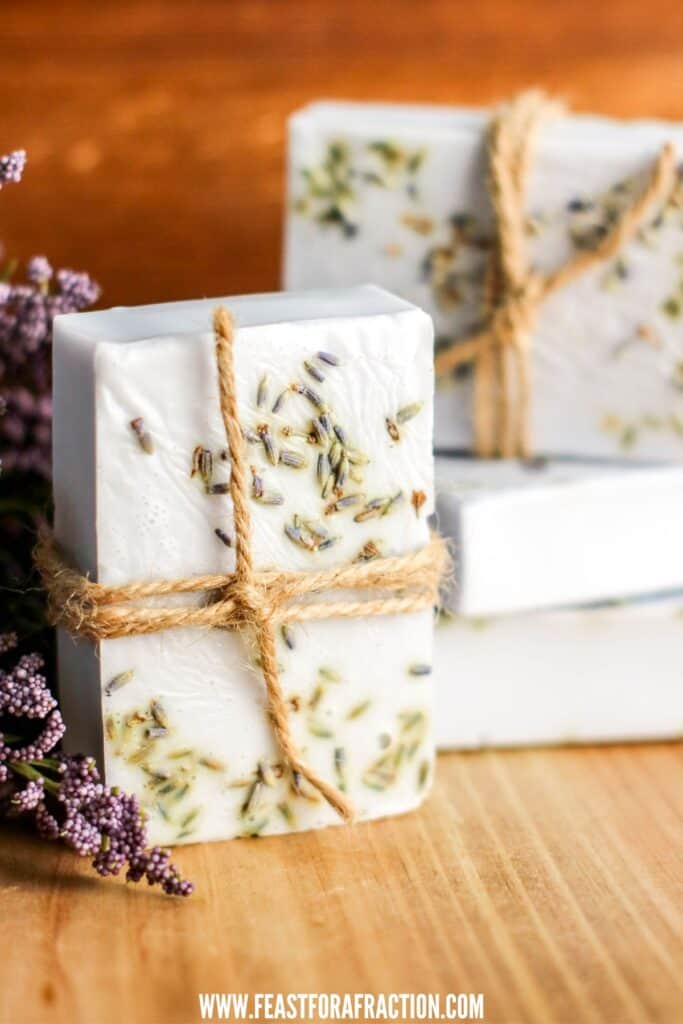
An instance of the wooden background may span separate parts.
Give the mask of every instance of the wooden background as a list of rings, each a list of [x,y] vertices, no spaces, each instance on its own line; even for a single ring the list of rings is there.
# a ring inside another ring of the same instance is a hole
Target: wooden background
[[[438,786],[422,813],[384,823],[285,839],[245,841],[183,850],[177,859],[200,886],[196,898],[184,904],[91,878],[86,864],[11,829],[0,836],[0,1021],[78,1023],[198,1021],[197,990],[484,992],[487,1020],[496,1024],[677,1021],[683,1020],[681,890],[681,749],[663,746],[453,755],[441,759]],[[530,83],[561,91],[577,107],[617,114],[683,117],[683,6],[679,1],[479,0],[472,5],[452,0],[242,0],[129,3],[5,2],[0,11],[0,152],[25,146],[30,160],[24,184],[0,195],[0,234],[11,254],[47,253],[55,264],[89,269],[102,283],[106,305],[275,288],[278,284],[285,116],[299,105],[318,96],[487,103]]]

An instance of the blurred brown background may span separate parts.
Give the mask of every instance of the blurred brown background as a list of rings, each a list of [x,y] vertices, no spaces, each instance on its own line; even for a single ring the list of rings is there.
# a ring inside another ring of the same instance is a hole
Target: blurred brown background
[[[279,280],[285,128],[287,113],[319,96],[486,104],[520,87],[539,83],[562,93],[575,107],[622,115],[653,115],[683,118],[683,4],[678,0],[544,0],[478,0],[473,4],[450,0],[221,0],[109,3],[4,0],[0,14],[0,60],[2,87],[0,152],[24,146],[30,159],[23,186],[5,190],[0,198],[0,234],[8,252],[24,258],[44,251],[55,264],[88,269],[103,284],[106,305],[275,288]]]

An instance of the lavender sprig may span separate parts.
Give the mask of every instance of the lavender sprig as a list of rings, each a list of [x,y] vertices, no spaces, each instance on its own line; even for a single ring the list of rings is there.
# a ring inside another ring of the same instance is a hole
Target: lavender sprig
[[[46,479],[50,479],[51,401],[51,356],[52,326],[55,315],[83,310],[94,303],[100,295],[100,287],[85,273],[64,269],[55,272],[45,256],[35,256],[27,264],[25,281],[12,281],[12,265],[0,271],[0,460],[6,472],[15,471],[34,473]],[[25,151],[18,150],[0,158],[0,190],[6,182],[20,182],[26,159]]]
[[[56,753],[55,748],[66,730],[61,714],[41,672],[43,661],[36,653],[21,656],[11,671],[0,670],[0,817],[29,817],[43,838],[62,841],[79,855],[91,858],[94,869],[102,876],[117,875],[125,868],[127,881],[138,882],[146,878],[150,885],[158,885],[169,895],[190,896],[194,885],[182,878],[170,859],[170,853],[157,847],[148,848],[145,818],[136,797],[104,785],[93,758]],[[16,637],[0,634],[0,654],[16,645]]]

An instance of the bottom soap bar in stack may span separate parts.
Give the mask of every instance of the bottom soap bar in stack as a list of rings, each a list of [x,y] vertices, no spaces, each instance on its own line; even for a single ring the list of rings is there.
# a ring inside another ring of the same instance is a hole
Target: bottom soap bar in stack
[[[488,618],[469,618],[443,614],[436,632],[434,672],[436,689],[436,740],[440,749],[632,740],[651,740],[678,737],[683,733],[683,687],[681,683],[681,661],[683,657],[683,593],[642,600]]]

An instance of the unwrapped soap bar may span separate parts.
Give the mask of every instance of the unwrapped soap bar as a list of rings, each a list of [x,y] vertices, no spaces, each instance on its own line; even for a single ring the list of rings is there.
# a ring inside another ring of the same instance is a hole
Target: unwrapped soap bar
[[[436,693],[436,734],[438,749],[648,740],[679,738],[683,732],[683,689],[679,675],[683,647],[683,594],[636,602],[531,613],[486,619],[443,616],[436,630],[434,670]]]
[[[294,114],[290,120],[289,185],[284,279],[288,288],[376,281],[420,305],[433,316],[439,345],[448,345],[480,328],[485,270],[491,252],[492,216],[486,189],[485,134],[491,112],[445,108],[318,102]],[[654,209],[637,236],[613,259],[594,268],[545,300],[532,340],[533,393],[530,423],[534,450],[545,454],[620,455],[683,460],[683,184],[679,181],[663,208]],[[625,122],[584,116],[563,118],[542,127],[531,174],[526,229],[532,267],[554,271],[578,251],[594,248],[641,189],[662,144],[672,140],[683,155],[683,127],[659,122]],[[472,375],[462,373],[442,382],[437,392],[435,437],[437,448],[472,449]]]
[[[647,594],[683,587],[683,545],[678,538],[683,517],[683,466],[641,466],[569,460],[482,460],[444,456],[436,459],[437,517],[440,531],[452,540],[456,565],[455,581],[445,600],[451,610],[467,616],[482,616]]]
[[[228,486],[230,468],[220,411],[211,319],[214,306],[223,301],[234,315],[237,396],[250,482],[253,557],[256,569],[313,570],[420,549],[429,539],[427,518],[433,509],[432,410],[432,325],[427,314],[379,289],[366,287],[337,291],[230,298],[69,315],[56,320],[54,466],[57,539],[80,570],[106,585],[234,571],[233,522]],[[332,809],[284,764],[265,712],[263,679],[248,632],[179,628],[91,644],[60,635],[60,690],[71,749],[100,750],[108,782],[137,793],[148,815],[151,841],[169,844],[317,827],[338,821]],[[323,777],[346,793],[362,819],[407,811],[420,803],[431,779],[433,754],[431,711],[432,610],[400,616],[317,621],[286,626],[278,640],[279,669],[295,740],[305,760]]]

